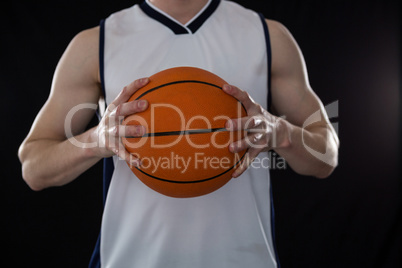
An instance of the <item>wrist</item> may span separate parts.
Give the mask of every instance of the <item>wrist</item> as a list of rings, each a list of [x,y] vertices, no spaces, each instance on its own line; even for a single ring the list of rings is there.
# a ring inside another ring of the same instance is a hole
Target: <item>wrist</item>
[[[291,145],[292,141],[291,136],[294,126],[290,123],[284,119],[280,117],[275,117],[275,121],[273,134],[272,139],[272,149],[282,149],[289,148]]]
[[[88,159],[91,158],[98,158],[100,159],[104,157],[101,155],[101,151],[100,149],[98,136],[96,127],[94,127],[79,135],[69,138],[70,143],[71,143],[75,146],[82,149],[84,157]]]

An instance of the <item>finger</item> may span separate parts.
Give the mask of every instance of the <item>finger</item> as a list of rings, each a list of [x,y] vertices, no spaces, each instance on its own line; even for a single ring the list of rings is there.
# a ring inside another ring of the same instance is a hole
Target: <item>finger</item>
[[[240,89],[236,87],[231,85],[225,84],[222,89],[223,89],[223,91],[230,95],[234,97],[241,102],[247,111],[248,111],[252,108],[255,103],[254,101],[246,91],[240,90]]]
[[[120,146],[119,147],[114,149],[114,153],[122,160],[126,161],[129,164],[130,168],[133,167],[139,167],[141,164],[141,162],[139,158],[138,158],[134,155],[129,153],[120,142]]]
[[[250,157],[249,152],[247,152],[244,157],[240,164],[234,171],[232,174],[232,177],[235,178],[239,177],[248,167],[251,163],[252,161]]]
[[[239,140],[230,144],[229,147],[229,151],[233,153],[237,153],[242,151],[250,147],[246,140],[247,139],[242,139],[240,140]]]
[[[111,104],[112,105],[115,107],[123,103],[127,102],[132,95],[139,89],[144,86],[149,82],[149,78],[145,77],[145,78],[138,79],[134,81],[128,85],[123,88],[123,89],[116,98]]]
[[[225,128],[230,131],[246,130],[250,130],[256,128],[263,123],[263,119],[261,117],[257,116],[247,116],[242,118],[232,119],[228,120],[225,125]]]
[[[112,111],[111,116],[118,116],[116,117],[123,116],[123,117],[126,116],[131,115],[136,113],[141,112],[147,109],[148,107],[148,102],[145,100],[134,100],[136,101],[126,102],[121,104],[116,107],[115,110]]]
[[[247,151],[247,152],[239,166],[236,168],[232,174],[232,177],[235,178],[239,177],[239,176],[245,172],[252,163],[259,153],[261,151],[257,150],[251,149]]]
[[[263,139],[263,134],[261,133],[253,133],[248,135],[244,138],[235,142],[231,143],[229,146],[229,151],[233,153],[237,153],[242,151],[248,148],[262,149],[266,147],[265,145],[261,143],[262,137]]]
[[[114,133],[115,136],[118,137],[127,137],[125,138],[132,137],[142,137],[146,132],[146,130],[144,126],[138,125],[118,125],[120,126],[115,126]]]

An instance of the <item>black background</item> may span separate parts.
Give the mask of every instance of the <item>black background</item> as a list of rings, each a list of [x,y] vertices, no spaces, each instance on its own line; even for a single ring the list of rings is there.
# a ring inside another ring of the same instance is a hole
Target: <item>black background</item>
[[[266,17],[280,21],[292,32],[304,54],[312,86],[325,105],[338,100],[340,114],[331,121],[338,124],[340,141],[339,166],[327,180],[321,180],[300,176],[289,170],[284,171],[274,170],[272,174],[276,212],[277,246],[282,267],[401,267],[401,231],[400,135],[401,111],[401,48],[400,5],[399,1],[286,0],[264,1],[237,1],[246,7],[262,12]],[[86,267],[100,228],[102,208],[102,167],[99,163],[67,186],[36,192],[31,191],[22,180],[17,150],[49,93],[53,73],[59,59],[70,40],[81,30],[95,26],[111,13],[132,5],[137,1],[83,0],[79,1],[9,1],[2,13],[0,24],[1,30],[1,107],[2,126],[1,130],[2,174],[0,182],[2,218],[1,239],[3,247],[0,262],[13,263],[12,267]]]

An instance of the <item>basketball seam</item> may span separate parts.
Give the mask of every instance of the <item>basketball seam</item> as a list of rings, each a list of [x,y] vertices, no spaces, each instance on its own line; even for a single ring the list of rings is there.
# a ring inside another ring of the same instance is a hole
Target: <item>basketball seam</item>
[[[212,177],[200,180],[192,181],[176,181],[160,178],[149,174],[143,171],[137,167],[135,167],[136,169],[145,175],[146,175],[154,179],[166,182],[172,183],[185,184],[196,183],[200,183],[215,179],[225,174],[231,170],[242,161],[248,150],[249,149],[247,149],[239,160],[233,166],[221,173]]]
[[[189,130],[175,131],[157,132],[151,133],[147,133],[141,136],[125,136],[125,138],[134,138],[153,137],[173,136],[187,135],[200,134],[206,134],[218,132],[227,132],[229,131],[225,128],[214,128],[210,129],[197,129]]]

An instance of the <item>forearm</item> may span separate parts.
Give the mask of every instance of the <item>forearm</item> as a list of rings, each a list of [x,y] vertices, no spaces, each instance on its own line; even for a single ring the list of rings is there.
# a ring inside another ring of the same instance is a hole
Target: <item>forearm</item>
[[[81,144],[89,144],[93,138],[93,133],[94,129],[91,129],[73,138],[76,142],[75,146],[70,139],[61,141],[57,140],[43,139],[35,140],[24,142],[19,151],[19,156],[22,163],[23,178],[33,190],[41,190],[48,187],[64,185],[72,181],[102,158],[94,153],[94,148],[85,148],[85,146],[77,146],[77,141]]]
[[[329,126],[325,127],[321,126],[317,126],[313,128],[303,128],[293,125],[287,121],[283,120],[285,134],[281,134],[286,136],[284,146],[280,146],[274,150],[285,159],[295,172],[304,175],[311,175],[320,178],[325,178],[329,176],[337,165],[338,149],[338,141],[333,129]]]

